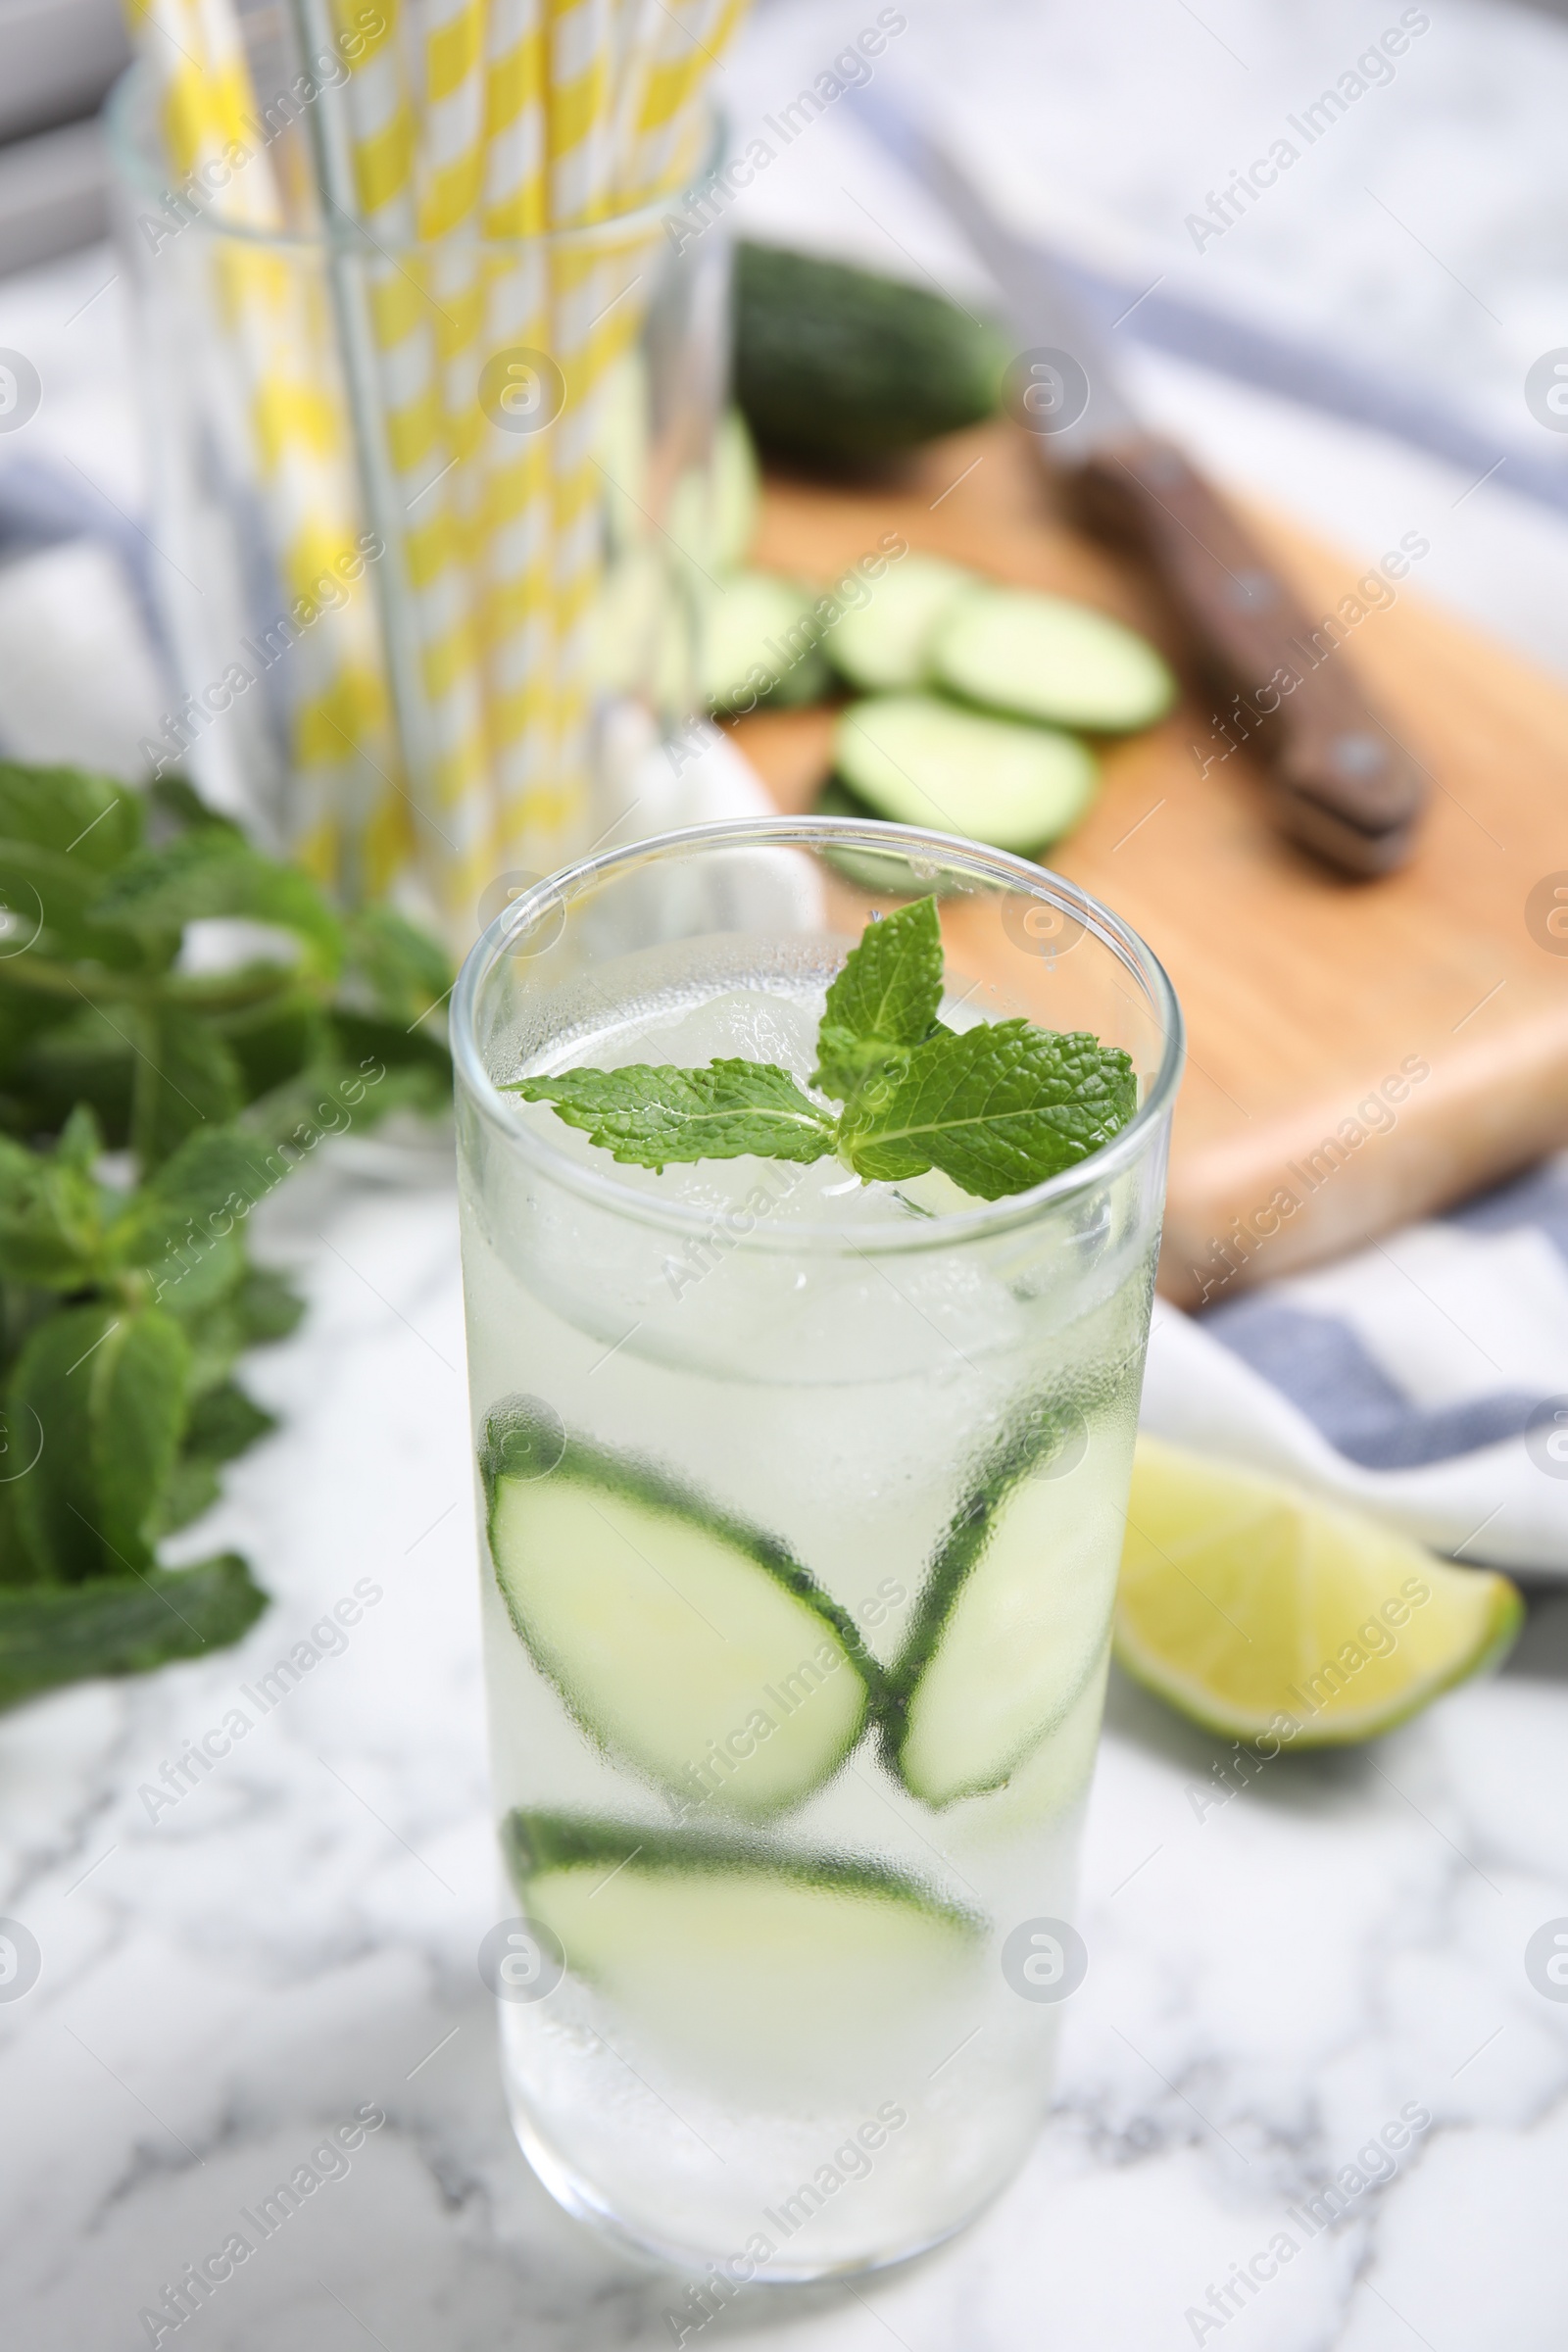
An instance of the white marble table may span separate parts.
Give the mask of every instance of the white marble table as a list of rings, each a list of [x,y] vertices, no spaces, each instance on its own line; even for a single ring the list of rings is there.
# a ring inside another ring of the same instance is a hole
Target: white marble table
[[[0,1909],[37,1938],[39,1981],[0,2011],[0,2310],[16,2352],[125,2352],[152,2339],[139,2315],[358,2109],[386,2119],[176,2334],[213,2352],[558,2352],[671,2344],[672,2281],[607,2251],[550,2205],[510,2139],[475,1948],[498,1913],[486,1807],[453,1194],[442,1158],[352,1157],[352,1150],[273,1203],[268,1246],[301,1268],[313,1308],[303,1333],[246,1373],[288,1425],[240,1466],[197,1547],[247,1549],[276,1603],[238,1650],[139,1683],[80,1690],[0,1720]],[[1568,1908],[1568,1598],[1543,1601],[1511,1669],[1362,1754],[1279,1764],[1221,1807],[1206,1800],[1221,1751],[1131,1690],[1115,1686],[1089,1826],[1081,1923],[1092,1965],[1067,2016],[1056,2116],[1024,2178],[970,2234],[914,2267],[851,2290],[757,2292],[708,2331],[709,2342],[756,2333],[785,2352],[1153,2352],[1223,2337],[1225,2352],[1559,2352],[1568,2334],[1568,2012],[1526,1979],[1528,1937]],[[1563,205],[1544,201],[1568,81],[1568,38],[1518,11],[1438,2],[1424,56],[1295,194],[1203,257],[1307,319],[1463,377],[1467,399],[1504,404],[1524,359],[1563,325]],[[1102,16],[1027,7],[911,9],[910,60],[972,124],[989,105],[1015,129],[1013,179],[1154,258],[1176,254],[1185,203],[1341,45],[1365,45],[1365,10],[1288,11],[1269,0],[1126,0]],[[1434,516],[1434,588],[1544,657],[1561,659],[1562,526],[1502,492],[1172,365],[1146,365],[1148,397],[1219,465],[1354,544]],[[0,290],[0,342],[48,355],[47,443],[134,503],[112,263],[100,256]],[[758,217],[877,253],[853,199],[880,205],[865,154],[830,123],[768,182]],[[141,1794],[365,1578],[380,1590],[355,1626],[173,1805]],[[734,106],[762,106],[875,10],[772,7],[735,74]],[[1373,260],[1353,189],[1369,183],[1399,210],[1417,194],[1432,243],[1497,314],[1494,327],[1443,276]],[[1365,2187],[1344,2169],[1409,2106],[1432,2119]],[[1309,2236],[1310,2202],[1338,2181],[1346,2210]],[[52,682],[28,723],[72,724]]]
[[[0,2011],[0,2196],[7,2341],[23,2352],[120,2352],[151,2338],[139,2317],[338,2125],[368,2107],[387,2119],[177,2333],[214,2351],[346,2352],[365,2340],[401,2352],[671,2344],[672,2281],[607,2251],[549,2204],[514,2146],[498,2093],[493,2004],[475,1973],[477,1943],[498,1916],[485,1799],[453,1199],[435,1153],[422,1183],[329,1167],[291,1180],[268,1245],[303,1268],[313,1311],[303,1335],[251,1360],[255,1390],[289,1416],[285,1431],[240,1465],[212,1538],[250,1549],[277,1602],[237,1651],[144,1682],[71,1693],[0,1722],[0,1909],[29,1927],[43,1954],[37,1985]],[[711,2329],[816,2352],[1049,2346],[1068,2352],[1152,2352],[1215,2336],[1244,2347],[1560,2352],[1568,2291],[1560,2192],[1568,2167],[1568,2010],[1532,1987],[1522,1958],[1531,1932],[1568,1909],[1568,1599],[1545,1603],[1515,1668],[1360,1755],[1279,1764],[1223,1805],[1210,1801],[1222,1749],[1127,1687],[1115,1689],[1089,1826],[1081,1919],[1092,1966],[1068,2012],[1056,2117],[1023,2180],[973,2231],[930,2259],[852,2291],[758,2290]],[[364,1579],[380,1598],[264,1717],[257,1682]],[[1310,2239],[1304,2206],[1408,2107],[1432,2121]],[[169,1805],[148,1796],[166,1766],[237,1705],[254,1719],[229,1754]],[[1187,2316],[1282,2232],[1299,2249],[1221,2331]]]

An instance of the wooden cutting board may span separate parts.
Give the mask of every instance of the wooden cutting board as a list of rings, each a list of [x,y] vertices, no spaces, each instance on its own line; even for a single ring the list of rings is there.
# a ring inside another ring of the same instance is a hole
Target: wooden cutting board
[[[1431,801],[1414,861],[1397,875],[1362,883],[1335,876],[1274,834],[1255,767],[1215,729],[1215,703],[1197,681],[1166,724],[1106,753],[1101,799],[1053,861],[1130,921],[1167,965],[1189,1022],[1190,1059],[1175,1117],[1162,1290],[1185,1305],[1349,1250],[1396,1224],[1442,1207],[1568,1143],[1568,691],[1420,599],[1418,561],[1386,607],[1366,609],[1332,659],[1352,659],[1393,728],[1431,775]],[[754,560],[825,584],[897,529],[912,547],[971,564],[1003,581],[1079,595],[1147,630],[1193,678],[1180,627],[1137,568],[1066,527],[1025,437],[1004,423],[931,445],[892,482],[847,488],[780,477],[768,482]],[[827,770],[830,713],[758,713],[733,731],[784,811],[808,808]],[[1315,615],[1355,595],[1358,566],[1279,520],[1249,514]]]

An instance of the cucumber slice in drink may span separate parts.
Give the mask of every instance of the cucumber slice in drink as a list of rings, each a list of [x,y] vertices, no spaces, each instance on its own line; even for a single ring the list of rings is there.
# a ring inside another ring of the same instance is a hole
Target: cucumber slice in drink
[[[894,564],[872,585],[868,603],[846,611],[827,635],[824,645],[834,665],[852,685],[867,693],[908,690],[926,683],[930,646],[939,622],[965,592],[978,584],[974,573],[939,559],[909,554]]]
[[[811,599],[805,591],[772,574],[742,570],[727,577],[705,599],[702,690],[707,707],[719,712],[746,712],[762,704],[781,709],[817,698],[828,686],[828,668],[816,642],[820,633]]]
[[[506,1856],[518,1891],[535,1907],[548,1898],[548,1884],[583,1879],[588,1889],[598,1889],[607,1872],[625,1870],[638,1881],[686,1879],[689,1888],[718,1879],[760,1899],[800,1894],[832,1902],[895,1905],[970,1939],[984,1930],[979,1915],[935,1893],[914,1877],[871,1859],[760,1846],[746,1837],[649,1827],[557,1812],[516,1808],[502,1829]]]
[[[834,731],[834,768],[845,784],[883,818],[979,839],[1005,851],[1029,853],[1064,834],[1082,816],[1097,789],[1097,765],[1092,754],[1073,737],[966,710],[929,695],[888,695],[853,705],[841,714]]]
[[[949,1530],[919,1600],[904,1652],[892,1668],[885,1747],[892,1766],[912,1793],[936,1807],[1002,1787],[1064,1718],[1103,1654],[1114,1596],[1119,1526],[1091,1446],[1074,1467],[1057,1472],[1086,1433],[1075,1413],[1047,1413],[998,1446]]]
[[[982,586],[956,602],[936,627],[931,650],[932,679],[968,701],[1022,718],[1094,732],[1118,733],[1146,727],[1167,713],[1178,694],[1174,676],[1156,650],[1131,629],[1085,605],[1042,593]]]
[[[498,1584],[519,1638],[590,1739],[678,1795],[686,1807],[761,1818],[800,1802],[834,1773],[862,1735],[878,1671],[851,1622],[775,1539],[718,1510],[652,1468],[550,1430],[532,1401],[520,1398],[490,1413],[482,1449],[490,1548]]]
[[[505,1854],[526,1917],[558,1937],[570,1970],[647,2029],[727,2067],[735,2060],[774,2064],[786,2077],[800,2065],[839,2075],[887,2021],[950,1997],[983,1949],[984,1922],[896,1870],[845,1857],[760,1850],[741,1841],[520,1809],[509,1815],[502,1832]]]

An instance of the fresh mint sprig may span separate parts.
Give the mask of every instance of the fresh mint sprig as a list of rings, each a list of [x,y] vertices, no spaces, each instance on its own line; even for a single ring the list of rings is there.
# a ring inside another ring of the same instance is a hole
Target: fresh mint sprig
[[[940,1023],[944,956],[935,900],[927,896],[867,928],[828,991],[810,1085],[843,1105],[837,1116],[813,1101],[777,1065],[719,1058],[701,1070],[636,1063],[610,1071],[585,1068],[510,1083],[524,1101],[550,1102],[559,1116],[621,1161],[660,1170],[671,1162],[749,1155],[808,1162],[835,1153],[862,1179],[901,1182],[938,1168],[970,1194],[988,1200],[1024,1191],[1090,1155],[1128,1123],[1136,1107],[1137,1083],[1129,1055],[1085,1032],[1055,1033],[1017,1018],[955,1033]]]
[[[234,1376],[246,1351],[289,1333],[304,1309],[281,1275],[249,1262],[247,1219],[286,1171],[329,1136],[403,1107],[436,1110],[450,1096],[450,1061],[436,1030],[451,976],[443,953],[386,908],[342,914],[305,874],[263,856],[178,778],[167,776],[141,791],[88,771],[0,763],[0,1710],[86,1676],[121,1675],[201,1655],[241,1637],[268,1603],[242,1558],[226,1551],[188,1568],[164,1566],[159,1546],[217,1500],[224,1467],[275,1425]],[[262,952],[220,967],[182,949],[223,944],[209,926],[234,918],[271,933],[229,932]]]

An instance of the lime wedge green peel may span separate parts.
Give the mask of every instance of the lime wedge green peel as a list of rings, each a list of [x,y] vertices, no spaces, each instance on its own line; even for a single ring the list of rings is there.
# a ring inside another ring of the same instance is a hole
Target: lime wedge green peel
[[[1443,1691],[1501,1659],[1517,1636],[1523,1617],[1522,1597],[1507,1578],[1493,1572],[1446,1565],[1419,1544],[1360,1513],[1315,1499],[1282,1483],[1145,1438],[1138,1444],[1117,1601],[1114,1655],[1126,1671],[1180,1711],[1228,1739],[1303,1748],[1366,1740],[1404,1721]]]

